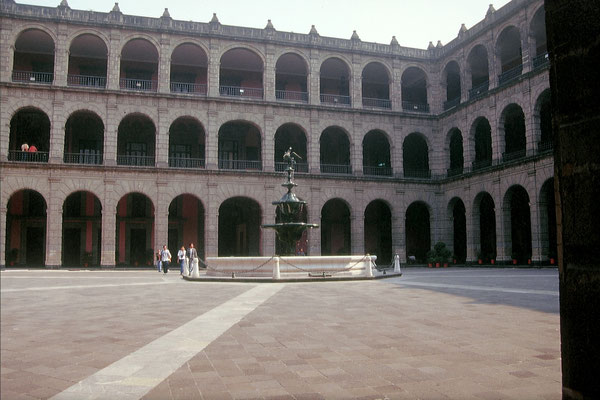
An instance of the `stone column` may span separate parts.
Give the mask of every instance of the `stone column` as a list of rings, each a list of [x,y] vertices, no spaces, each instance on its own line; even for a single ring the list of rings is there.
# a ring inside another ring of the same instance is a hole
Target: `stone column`
[[[170,36],[162,32],[160,39],[160,47],[161,48],[157,49],[159,53],[158,68],[158,87],[157,89],[159,93],[170,93],[170,65],[171,57]]]
[[[275,157],[279,158],[283,155],[274,155],[274,135],[276,129],[274,125],[273,115],[273,111],[272,107],[267,107],[265,111],[264,120],[264,128],[263,137],[261,141],[262,145],[262,167],[263,171],[268,172],[274,172],[274,165]]]
[[[118,108],[116,102],[116,97],[111,94],[107,100],[107,119],[105,123],[103,159],[104,165],[109,166],[113,166],[117,165],[117,155],[118,133],[118,128],[121,116],[118,112]]]
[[[216,109],[217,105],[213,102],[210,103],[208,114],[208,119],[206,124],[205,141],[205,159],[206,169],[218,169],[218,145],[219,117],[218,111]]]
[[[121,32],[117,29],[113,29],[110,33],[110,39],[108,52],[107,69],[107,89],[114,90],[118,90],[120,87],[119,79],[120,80],[121,40]]]
[[[351,219],[351,254],[365,254],[364,237],[365,222],[364,219],[364,202],[363,198],[364,192],[362,187],[354,189],[354,201],[352,202]]]
[[[63,161],[65,137],[65,127],[66,117],[64,114],[64,110],[63,91],[55,91],[54,95],[52,120],[50,136],[49,151],[49,163],[56,164],[61,164]]]
[[[155,135],[156,144],[155,151],[155,162],[157,167],[162,168],[167,168],[169,165],[168,161],[169,155],[169,113],[167,101],[165,98],[159,100],[157,131]]]
[[[272,205],[271,202],[280,198],[283,193],[277,193],[273,184],[266,184],[264,187],[264,197],[261,206],[263,212],[261,224],[274,224],[276,215],[275,206]],[[265,229],[261,228],[262,246],[261,255],[269,257],[276,254],[276,234],[274,229]]]
[[[275,91],[276,69],[275,48],[272,44],[267,44],[265,57],[266,57],[263,74],[264,78],[263,82],[264,96],[264,100],[273,102],[276,101],[275,95]]]
[[[207,89],[209,97],[219,97],[220,63],[220,51],[221,51],[219,43],[215,39],[210,39],[209,42],[208,67],[207,80]]]
[[[5,82],[10,82],[12,79],[12,71],[14,60],[14,42],[9,42],[7,39],[13,28],[13,20],[5,18],[0,26],[0,81]],[[5,262],[3,258],[1,262]]]
[[[6,233],[7,225],[7,214],[8,210],[6,206],[7,202],[3,197],[0,201],[0,243],[7,243]],[[3,269],[6,265],[6,246],[2,245],[0,248],[0,269]],[[2,185],[3,178],[0,178],[0,185]]]
[[[311,110],[310,121],[310,131],[307,139],[310,143],[307,143],[308,147],[308,154],[309,172],[312,174],[320,174],[320,137],[321,133],[319,123],[319,110]]]
[[[109,180],[105,180],[105,193],[102,211],[102,228],[101,259],[100,263],[102,267],[114,267],[116,264],[116,225],[117,227],[116,211],[117,203],[113,199],[109,199],[107,193],[114,184],[114,181]]]
[[[210,182],[207,184],[208,194],[208,199],[206,202],[206,211],[205,246],[205,257],[214,257],[218,256],[218,233],[219,205],[215,199],[217,199],[218,185],[219,184]]]
[[[394,208],[392,218],[392,240],[394,253],[399,255],[400,262],[407,262],[406,240],[405,225],[406,207],[404,198],[405,194],[404,190],[396,190],[396,196],[398,200]]]
[[[68,27],[62,23],[58,25],[57,34],[57,40],[55,44],[55,56],[54,65],[53,86],[67,86],[67,79],[69,56],[69,49],[66,48],[67,43]]]
[[[163,180],[163,178],[159,178],[156,183],[157,194],[156,199],[154,219],[154,240],[153,249],[155,250],[162,247],[166,244],[168,244],[168,213],[170,196],[168,192],[167,192],[169,185],[167,180]],[[176,261],[176,253],[177,249],[169,249],[172,255],[172,259]]]
[[[531,242],[532,250],[531,259],[533,264],[541,265],[542,257],[542,246],[541,239],[539,209],[538,204],[537,194],[538,188],[534,185],[536,192],[534,193],[529,193],[530,197],[529,203],[530,205],[530,216],[531,236],[532,244]]]
[[[391,160],[395,178],[401,178],[404,176],[403,165],[403,143],[404,137],[402,131],[402,126],[394,124],[393,130],[394,130],[393,134],[395,145],[395,151],[391,155],[392,160]]]
[[[353,132],[350,132],[350,164],[352,168],[352,175],[359,176],[363,176],[362,159],[362,142],[360,139],[362,136],[362,123],[359,121],[354,121],[353,126]]]
[[[401,83],[402,67],[402,63],[398,58],[394,58],[392,62],[393,69],[391,72],[391,92],[392,110],[397,112],[402,110]]]
[[[320,70],[319,49],[310,49],[310,60],[308,82],[307,81],[309,96],[309,104],[314,105],[320,105]]]
[[[310,186],[310,198],[307,216],[309,223],[314,223],[319,224],[319,228],[309,230],[308,237],[308,250],[307,254],[313,256],[321,256],[321,229],[323,228],[321,225],[321,210],[323,206],[321,199],[320,186]]]
[[[61,182],[60,178],[48,177],[50,187],[46,220],[46,255],[45,264],[47,268],[59,268],[62,263],[62,205],[58,196],[61,192],[59,189]]]

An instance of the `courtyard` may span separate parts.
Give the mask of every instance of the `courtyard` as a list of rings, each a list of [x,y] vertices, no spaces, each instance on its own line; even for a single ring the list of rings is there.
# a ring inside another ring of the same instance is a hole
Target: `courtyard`
[[[166,275],[151,271],[6,270],[1,272],[1,399],[13,399],[425,399],[561,399],[558,275],[557,269],[404,268],[402,277],[368,281],[287,283],[193,282],[183,281],[175,269]]]

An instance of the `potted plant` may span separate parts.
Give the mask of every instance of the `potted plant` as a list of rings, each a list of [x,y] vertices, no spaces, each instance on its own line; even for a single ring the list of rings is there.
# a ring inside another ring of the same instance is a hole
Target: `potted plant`
[[[84,267],[88,267],[93,261],[93,253],[91,252],[85,252],[82,258],[83,265]]]
[[[8,262],[10,266],[12,266],[17,262],[18,256],[18,252],[19,252],[18,248],[12,248],[9,253],[8,258]]]
[[[446,244],[443,242],[437,242],[434,246],[434,248],[427,253],[428,261],[435,264],[438,269],[443,264],[446,268],[451,255],[452,254],[450,250],[446,248]]]
[[[483,262],[483,256],[480,250],[478,250],[477,253],[478,264],[481,265]]]

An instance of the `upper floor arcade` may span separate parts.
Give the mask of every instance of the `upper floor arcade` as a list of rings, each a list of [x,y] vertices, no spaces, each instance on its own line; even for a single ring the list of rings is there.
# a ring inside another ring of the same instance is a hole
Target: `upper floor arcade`
[[[7,22],[0,45],[5,59],[0,70],[0,81],[20,84],[71,87],[87,90],[129,91],[178,96],[193,96],[198,99],[218,97],[248,101],[292,103],[436,115],[462,104],[475,101],[494,89],[508,85],[529,74],[543,71],[547,64],[547,55],[543,3],[537,0],[513,2],[495,12],[498,18],[488,17],[470,30],[460,32],[459,37],[446,46],[421,50],[401,47],[393,40],[390,46],[367,44],[354,37],[349,48],[342,39],[324,41],[318,34],[281,36],[289,39],[266,44],[260,39],[265,32],[280,34],[272,28],[257,31],[253,39],[233,40],[220,24],[199,24],[197,30],[202,31],[206,25],[220,27],[209,31],[209,38],[172,28],[180,22],[163,18],[151,29],[114,30],[112,18],[131,21],[120,13],[76,12],[63,6],[60,23],[53,16],[54,9],[21,5],[11,1],[3,2],[0,17]],[[83,29],[77,20],[87,13],[92,13],[101,24]],[[39,8],[46,11],[35,24],[23,18],[26,13],[39,12]],[[304,42],[311,37],[319,52],[308,52]],[[164,24],[171,27],[168,33],[163,31]],[[139,18],[150,23],[157,19]]]

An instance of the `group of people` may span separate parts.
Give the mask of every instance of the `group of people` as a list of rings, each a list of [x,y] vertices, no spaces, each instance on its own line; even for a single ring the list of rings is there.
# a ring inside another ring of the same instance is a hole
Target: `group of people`
[[[193,243],[191,242],[187,251],[183,245],[177,253],[177,261],[180,267],[180,274],[182,275],[186,267],[188,268],[187,274],[192,274],[194,262],[197,264],[198,255]],[[158,251],[156,255],[157,259],[157,266],[158,272],[168,273],[169,267],[172,260],[172,255],[165,244],[162,249]]]
[[[29,145],[29,144],[25,142],[21,146],[21,150],[23,153],[36,153],[38,149],[37,148],[34,144]],[[23,159],[27,159],[29,157],[25,154],[23,155]]]

